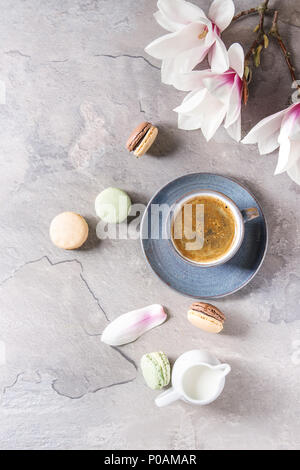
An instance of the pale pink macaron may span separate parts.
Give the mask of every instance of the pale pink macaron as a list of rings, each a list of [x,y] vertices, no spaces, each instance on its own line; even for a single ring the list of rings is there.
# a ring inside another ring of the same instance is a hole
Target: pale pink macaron
[[[70,250],[76,249],[82,246],[87,239],[89,230],[88,225],[84,218],[80,215],[76,213],[70,212],[64,212],[57,215],[52,221],[50,227],[50,237],[53,243],[58,247],[63,249]]]

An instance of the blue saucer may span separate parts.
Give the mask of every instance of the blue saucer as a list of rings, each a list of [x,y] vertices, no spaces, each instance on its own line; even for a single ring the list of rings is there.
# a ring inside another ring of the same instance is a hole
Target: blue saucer
[[[170,182],[156,193],[149,203],[143,217],[141,225],[141,242],[143,251],[148,262],[153,270],[163,282],[184,295],[196,298],[218,298],[234,293],[246,285],[257,273],[264,259],[266,253],[268,238],[266,221],[261,208],[254,196],[244,187],[230,178],[208,173],[197,173],[186,175]],[[186,194],[199,189],[209,189],[221,192],[233,200],[241,210],[251,207],[257,207],[261,216],[246,223],[244,240],[239,250],[233,258],[223,265],[212,267],[200,267],[189,263],[177,254],[170,239],[163,239],[162,230],[166,223],[167,213],[162,212],[159,222],[155,222],[151,215],[151,205],[156,204],[160,205],[166,204],[170,207]],[[150,233],[157,232],[158,236],[149,238]],[[155,227],[156,223],[160,227]]]

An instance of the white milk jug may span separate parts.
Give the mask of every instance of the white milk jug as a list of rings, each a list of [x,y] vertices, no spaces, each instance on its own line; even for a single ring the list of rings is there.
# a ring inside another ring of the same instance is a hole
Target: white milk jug
[[[175,362],[172,372],[172,387],[165,392],[159,395],[155,401],[156,405],[160,407],[165,406],[179,399],[191,404],[198,405],[206,405],[213,402],[222,393],[225,383],[225,378],[232,368],[227,364],[221,364],[219,360],[209,353],[202,350],[192,350],[181,355]]]

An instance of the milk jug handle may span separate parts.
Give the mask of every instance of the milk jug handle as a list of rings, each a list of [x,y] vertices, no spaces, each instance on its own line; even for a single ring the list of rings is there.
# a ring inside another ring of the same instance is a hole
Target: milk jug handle
[[[172,388],[169,389],[158,396],[155,400],[155,402],[158,407],[162,407],[168,405],[173,402],[179,399],[181,397],[180,396],[177,391]]]

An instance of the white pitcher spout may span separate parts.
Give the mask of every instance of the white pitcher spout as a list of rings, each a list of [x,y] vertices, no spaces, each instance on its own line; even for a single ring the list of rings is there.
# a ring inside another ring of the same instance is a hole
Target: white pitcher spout
[[[215,365],[214,370],[218,370],[219,371],[222,373],[222,377],[224,377],[228,375],[231,370],[231,368],[229,364],[221,364],[216,366]]]

